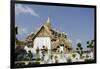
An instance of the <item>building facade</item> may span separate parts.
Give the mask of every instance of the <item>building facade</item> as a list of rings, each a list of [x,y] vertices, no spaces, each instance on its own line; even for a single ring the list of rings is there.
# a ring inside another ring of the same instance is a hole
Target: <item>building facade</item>
[[[36,48],[41,49],[44,47],[49,50],[51,50],[51,52],[56,52],[57,53],[62,52],[67,53],[72,51],[72,44],[68,37],[68,35],[62,32],[59,32],[53,29],[52,27],[50,18],[48,17],[47,21],[42,25],[40,27],[38,31],[36,32],[31,33],[26,39],[27,46],[34,49],[34,52],[37,53],[35,51],[38,49]]]

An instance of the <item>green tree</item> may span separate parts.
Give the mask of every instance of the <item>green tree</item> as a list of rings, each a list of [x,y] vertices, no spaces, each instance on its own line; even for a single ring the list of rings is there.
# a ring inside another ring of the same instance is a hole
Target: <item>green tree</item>
[[[29,60],[32,60],[33,56],[32,52],[29,50],[28,53]]]
[[[80,55],[81,58],[83,53],[83,48],[81,43],[79,43],[81,42],[77,43],[77,48],[76,49],[77,51]]]
[[[90,40],[92,41],[87,41],[87,48],[91,49],[90,50],[90,51],[94,51],[94,40]]]
[[[15,60],[20,61],[25,59],[25,55],[27,54],[26,49],[25,51],[22,47],[21,49],[19,46],[15,48]]]

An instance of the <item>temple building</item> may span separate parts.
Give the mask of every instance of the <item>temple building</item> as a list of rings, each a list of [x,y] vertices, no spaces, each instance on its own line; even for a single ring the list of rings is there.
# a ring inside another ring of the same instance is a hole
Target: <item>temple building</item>
[[[59,32],[53,29],[53,26],[52,28],[50,17],[48,17],[47,21],[42,25],[40,27],[38,31],[36,32],[34,32],[29,35],[28,36],[26,39],[27,46],[30,48],[33,48],[35,51],[37,48],[42,49],[44,45],[46,49],[47,47],[47,49],[53,51],[51,52],[55,51],[53,52],[60,52],[58,51],[66,53],[71,51],[72,49],[72,44],[69,38],[68,39],[68,35],[63,32]]]

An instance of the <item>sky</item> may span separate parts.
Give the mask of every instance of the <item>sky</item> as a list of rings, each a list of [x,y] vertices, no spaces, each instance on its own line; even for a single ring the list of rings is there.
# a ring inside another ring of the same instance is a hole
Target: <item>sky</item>
[[[61,32],[65,32],[68,36],[69,39],[71,40],[72,44],[73,47],[76,48],[76,44],[79,42],[83,43],[82,44],[82,46],[85,50],[86,48],[86,42],[90,40],[94,39],[94,8],[89,8],[75,7],[71,7],[49,6],[40,5],[24,4],[16,4],[15,7],[15,25],[18,26],[18,35],[16,37],[20,40],[24,40],[27,36],[29,34],[32,32],[36,32],[41,25],[42,25],[46,22],[48,17],[50,17],[52,26],[55,30],[57,30]]]

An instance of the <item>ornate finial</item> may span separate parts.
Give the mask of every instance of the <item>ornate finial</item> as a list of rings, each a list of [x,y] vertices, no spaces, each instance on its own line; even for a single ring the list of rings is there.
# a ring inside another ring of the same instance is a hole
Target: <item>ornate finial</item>
[[[48,17],[48,18],[45,25],[46,26],[49,28],[51,28],[51,24],[50,17]]]
[[[50,23],[50,17],[48,17],[47,22],[48,23]]]

